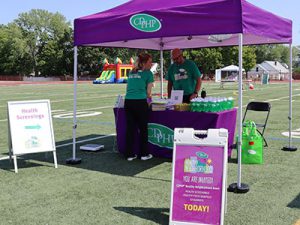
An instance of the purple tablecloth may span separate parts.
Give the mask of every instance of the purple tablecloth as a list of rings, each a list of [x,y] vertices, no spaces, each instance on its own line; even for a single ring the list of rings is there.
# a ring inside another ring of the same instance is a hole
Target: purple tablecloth
[[[208,112],[210,113],[198,112],[182,112],[169,110],[167,111],[151,111],[150,115],[148,128],[149,132],[149,139],[148,148],[150,153],[157,157],[172,158],[172,147],[173,143],[169,143],[169,147],[161,147],[155,140],[160,140],[164,139],[165,142],[173,142],[173,136],[169,133],[176,128],[193,128],[196,130],[206,130],[210,128],[223,128],[227,129],[229,134],[228,141],[228,157],[231,157],[231,145],[233,144],[235,131],[237,109],[233,109],[231,110],[216,113]],[[117,138],[118,150],[123,154],[125,151],[126,121],[124,108],[114,108],[115,121],[116,125]],[[136,131],[133,135],[137,138],[135,138],[134,153],[139,155],[139,145]],[[152,139],[154,135],[156,139]],[[163,134],[164,131],[168,134]],[[152,128],[149,128],[150,124]]]

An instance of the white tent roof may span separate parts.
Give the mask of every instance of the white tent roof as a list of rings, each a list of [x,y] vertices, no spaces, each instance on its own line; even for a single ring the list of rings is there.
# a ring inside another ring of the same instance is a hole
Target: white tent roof
[[[289,73],[289,70],[280,63],[281,62],[275,61],[264,61],[261,65],[266,68],[270,71],[274,71],[284,73]]]
[[[225,71],[234,71],[238,72],[239,71],[239,67],[234,65],[230,65],[223,68],[221,68],[218,70]],[[243,70],[244,72],[244,69]]]

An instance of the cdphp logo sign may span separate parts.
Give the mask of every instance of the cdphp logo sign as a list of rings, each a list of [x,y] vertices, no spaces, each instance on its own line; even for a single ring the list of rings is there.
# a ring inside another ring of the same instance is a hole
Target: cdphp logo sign
[[[161,25],[160,21],[156,18],[148,14],[135,14],[130,18],[130,22],[131,26],[138,30],[145,32],[155,32],[161,29]]]
[[[174,131],[171,129],[167,127],[160,124],[154,123],[148,123],[148,140],[151,144],[156,145],[160,147],[168,148],[172,149],[173,148],[174,136]]]

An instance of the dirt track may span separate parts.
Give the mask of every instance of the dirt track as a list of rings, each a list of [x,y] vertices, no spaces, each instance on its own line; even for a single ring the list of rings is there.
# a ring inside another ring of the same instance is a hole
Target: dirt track
[[[73,81],[48,81],[38,82],[22,81],[0,81],[0,86],[11,86],[28,85],[32,85],[37,84],[41,85],[58,84],[73,84]],[[77,83],[88,83],[93,81],[77,81]]]
[[[73,81],[44,81],[40,82],[22,81],[0,81],[0,86],[11,86],[28,85],[32,85],[36,84],[43,85],[60,84],[73,84]],[[288,81],[272,81],[269,83],[288,83]],[[92,83],[91,79],[90,81],[77,81],[77,83]],[[205,83],[210,83],[208,82],[214,83],[214,81],[202,81]],[[297,82],[296,83],[300,82],[300,80],[293,80],[293,82]]]

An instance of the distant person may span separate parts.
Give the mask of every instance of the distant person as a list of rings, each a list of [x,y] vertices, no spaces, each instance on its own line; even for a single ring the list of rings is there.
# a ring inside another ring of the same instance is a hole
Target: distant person
[[[181,50],[177,48],[172,51],[172,58],[174,62],[170,67],[168,71],[167,77],[168,83],[168,98],[170,98],[172,89],[177,90],[184,90],[183,99],[183,103],[190,103],[190,99],[191,100],[197,97],[199,92],[201,88],[201,77],[202,75],[194,62],[190,60],[184,58]]]
[[[151,93],[154,81],[152,72],[150,70],[152,63],[152,58],[150,54],[143,53],[138,56],[137,64],[129,74],[127,82],[127,87],[125,99],[125,105],[124,105],[126,117],[126,149],[125,156],[129,162],[137,158],[137,154],[136,156],[133,152],[134,136],[134,130],[137,126],[139,130],[140,150],[140,154],[141,160],[148,160],[153,157],[148,151],[147,144],[148,146],[148,118],[149,110],[147,100],[147,98],[151,98]]]

